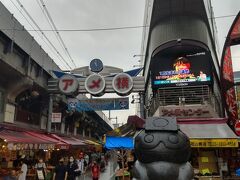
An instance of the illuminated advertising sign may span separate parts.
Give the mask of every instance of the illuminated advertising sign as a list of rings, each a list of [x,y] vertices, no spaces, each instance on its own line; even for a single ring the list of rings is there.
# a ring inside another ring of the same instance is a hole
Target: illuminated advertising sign
[[[207,84],[211,83],[211,74],[209,62],[209,56],[204,51],[199,53],[189,54],[180,54],[167,55],[165,54],[152,58],[151,69],[152,84],[153,88],[168,86],[182,86],[202,84]]]

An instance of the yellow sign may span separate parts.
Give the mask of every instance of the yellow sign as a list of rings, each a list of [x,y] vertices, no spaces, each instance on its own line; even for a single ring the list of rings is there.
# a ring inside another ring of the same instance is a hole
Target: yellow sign
[[[209,161],[208,158],[209,157],[201,157],[201,161],[204,162],[204,163]]]
[[[238,140],[236,139],[190,139],[190,143],[192,148],[202,148],[219,147],[238,147]]]
[[[207,167],[206,169],[202,169],[202,174],[204,175],[211,172],[209,170]]]
[[[236,86],[236,92],[237,100],[240,101],[240,86],[238,86],[240,85]]]

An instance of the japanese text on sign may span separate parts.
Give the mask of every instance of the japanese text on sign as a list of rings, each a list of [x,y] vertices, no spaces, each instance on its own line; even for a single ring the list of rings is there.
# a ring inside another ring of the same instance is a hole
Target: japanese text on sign
[[[101,75],[97,74],[93,74],[91,75],[86,79],[85,83],[85,87],[87,91],[91,94],[95,95],[99,95],[99,94],[103,93],[103,92],[105,88],[105,81],[103,77]]]
[[[62,115],[61,113],[52,113],[52,123],[61,123],[61,119]]]
[[[117,93],[123,95],[127,94],[132,90],[133,86],[133,82],[132,77],[125,73],[121,73],[117,75],[116,75],[113,80],[112,82],[113,88]]]
[[[173,109],[167,110],[169,109],[163,109],[162,112],[162,116],[188,116],[199,115],[199,116],[204,114],[208,114],[211,113],[207,110],[205,110],[198,108],[200,109]]]
[[[59,80],[59,89],[62,93],[66,94],[70,94],[76,92],[78,88],[78,80],[74,77],[70,75],[66,75],[62,76]]]
[[[204,148],[215,147],[238,147],[238,140],[236,139],[190,139],[190,143],[191,147],[196,148],[200,147]]]

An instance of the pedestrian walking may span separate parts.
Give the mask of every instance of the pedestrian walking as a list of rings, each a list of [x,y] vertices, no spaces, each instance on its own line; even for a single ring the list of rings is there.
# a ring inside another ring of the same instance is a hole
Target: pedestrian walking
[[[86,171],[89,165],[89,160],[90,158],[88,154],[86,152],[84,156],[84,161],[85,171]]]
[[[78,168],[74,171],[79,175],[77,175],[76,180],[82,180],[84,176],[85,171],[84,164],[84,155],[82,151],[79,155],[79,159],[77,161]]]
[[[45,180],[47,171],[46,170],[46,165],[43,161],[43,158],[39,158],[38,163],[37,162],[35,166],[36,174],[36,179],[39,180]]]
[[[15,170],[11,170],[9,174],[9,175],[4,177],[3,180],[17,180],[17,175]]]
[[[75,171],[77,168],[78,170],[78,166],[76,162],[77,161],[75,161],[73,156],[70,156],[68,166],[67,164],[67,169],[68,175],[67,180],[76,180],[77,174]]]
[[[62,157],[59,161],[59,164],[56,166],[55,171],[53,175],[53,180],[67,180],[68,172],[67,173],[67,168],[64,164],[64,160]]]
[[[25,158],[24,154],[20,160],[21,170],[20,169],[18,180],[26,180],[27,170],[28,170]]]
[[[99,180],[100,174],[100,168],[96,161],[94,161],[92,166],[91,169],[92,176],[92,180]]]

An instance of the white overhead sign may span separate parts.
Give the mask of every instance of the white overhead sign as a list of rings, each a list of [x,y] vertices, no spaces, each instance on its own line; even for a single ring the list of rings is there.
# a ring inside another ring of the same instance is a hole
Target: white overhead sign
[[[105,80],[101,75],[97,74],[93,74],[89,76],[88,76],[85,81],[85,87],[88,92],[89,93],[93,95],[103,95],[103,92],[105,88]]]
[[[78,76],[74,76],[70,74],[61,75],[65,73],[59,72],[55,75],[60,78],[59,80],[55,79],[48,80],[48,91],[51,93],[59,93],[59,91],[64,94],[69,95],[75,95],[75,91],[81,94],[89,93],[95,96],[100,96],[106,93],[116,93],[122,96],[128,95],[132,92],[139,92],[144,91],[145,87],[145,78],[142,76],[136,76],[141,70],[141,68],[136,70],[128,71],[128,73],[121,73],[111,76],[106,76],[104,77],[97,73],[103,69],[103,62],[99,59],[93,59],[90,63],[90,67],[92,72],[97,72],[86,77]],[[55,87],[58,86],[58,88]]]
[[[113,79],[112,84],[113,88],[116,92],[117,93],[120,95],[126,95],[130,93],[133,87],[133,81],[131,76],[125,73],[119,73],[121,74],[117,74]]]
[[[79,86],[78,81],[74,76],[69,75],[65,75],[63,76],[59,79],[59,83],[58,85],[60,92],[64,93],[65,94],[71,94],[77,91],[78,87]]]
[[[77,92],[80,94],[91,93],[91,91],[94,96],[93,92],[94,93],[95,93],[97,97],[97,89],[98,89],[102,96],[103,93],[116,93],[116,91],[119,95],[123,95],[123,94],[128,92],[129,89],[131,89],[130,93],[131,92],[139,92],[144,91],[145,85],[145,81],[143,76],[139,76],[135,77],[131,77],[132,81],[128,79],[127,81],[128,83],[126,83],[126,80],[124,80],[118,83],[119,79],[118,81],[116,77],[101,77],[104,79],[105,83],[105,87],[102,93],[100,90],[102,90],[97,88],[96,89],[95,91],[91,89],[92,90],[87,89],[85,85],[87,80],[87,78],[78,78],[78,88]],[[72,93],[63,93],[67,90],[63,91],[61,91],[59,92],[60,88],[58,86],[60,80],[56,79],[52,79],[48,81],[48,89],[49,93],[57,93],[55,94],[62,92],[60,93],[67,94],[67,95]],[[89,77],[88,82],[91,82],[91,79],[93,80],[91,77],[90,79]],[[97,83],[95,78],[94,77],[96,85],[98,84],[98,80]],[[123,77],[124,76],[119,76],[119,78]],[[127,89],[127,84],[128,84],[128,88]],[[113,86],[115,86],[115,90],[114,88]],[[103,87],[102,85],[99,86]],[[115,82],[114,79],[114,78],[115,78]],[[119,84],[119,89],[118,87]],[[132,90],[131,88],[132,85]]]

